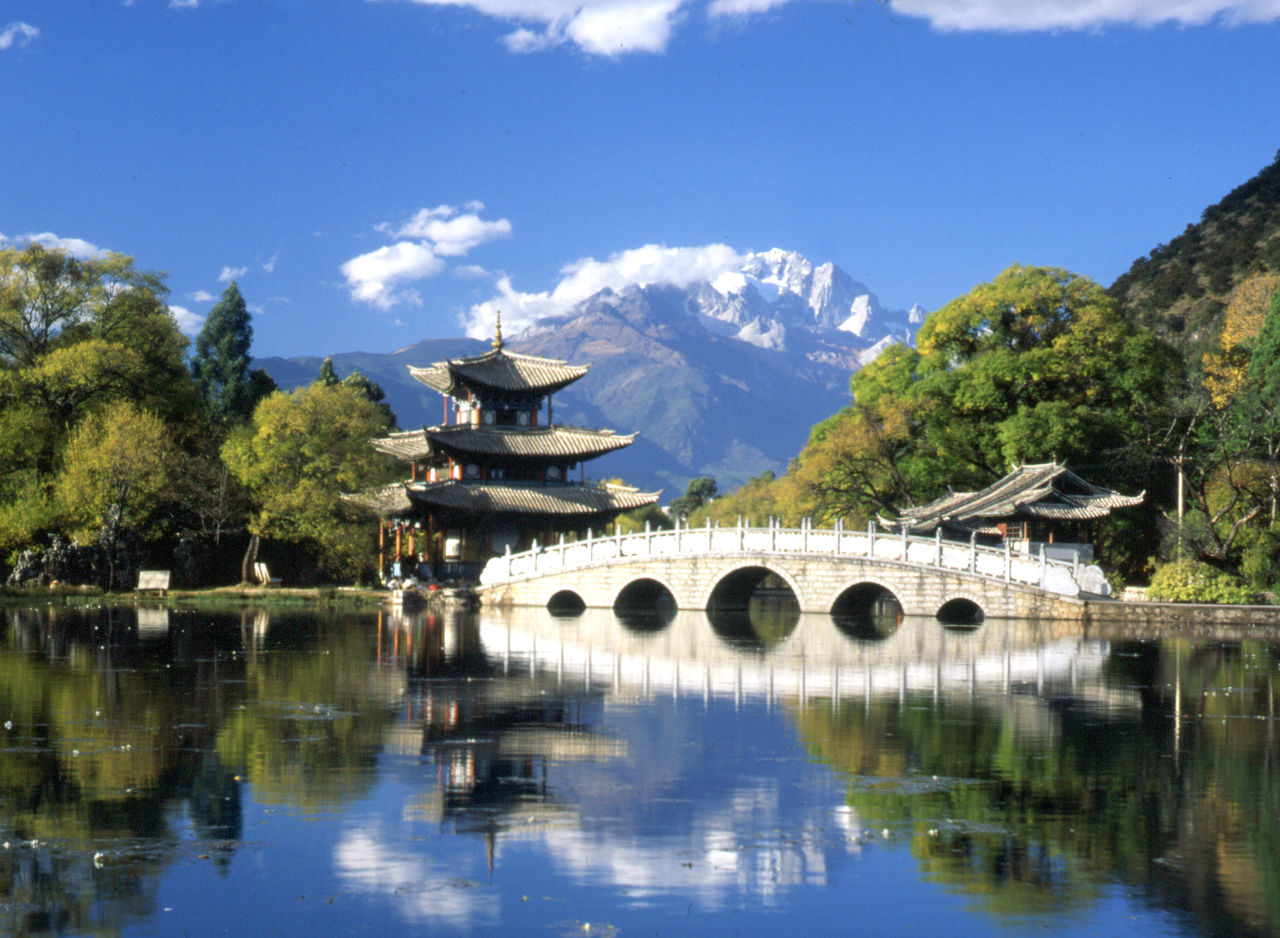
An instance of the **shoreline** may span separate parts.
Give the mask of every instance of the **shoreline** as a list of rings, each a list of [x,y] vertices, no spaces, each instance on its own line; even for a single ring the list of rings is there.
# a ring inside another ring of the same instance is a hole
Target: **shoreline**
[[[197,608],[316,608],[372,609],[391,600],[391,591],[384,588],[338,586],[304,587],[275,587],[234,585],[196,589],[172,589],[164,591],[133,591],[109,593],[100,590],[69,587],[46,587],[27,589],[7,589],[0,592],[0,607],[43,605],[82,606],[102,605],[113,606],[155,606]]]

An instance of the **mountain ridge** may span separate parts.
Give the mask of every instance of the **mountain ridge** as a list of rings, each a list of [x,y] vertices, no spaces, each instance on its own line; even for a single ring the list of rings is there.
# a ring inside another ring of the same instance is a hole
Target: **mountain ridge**
[[[555,422],[641,432],[635,445],[590,463],[586,472],[599,478],[620,477],[630,483],[676,496],[691,477],[713,475],[725,490],[767,470],[781,473],[807,437],[810,427],[848,403],[850,374],[891,342],[911,342],[923,316],[921,308],[886,310],[869,290],[831,262],[815,266],[799,253],[775,250],[749,255],[742,269],[680,286],[660,283],[607,288],[506,338],[511,351],[590,364],[587,375],[553,397]],[[425,339],[384,355],[356,352],[330,355],[340,376],[357,369],[381,385],[403,428],[441,422],[441,397],[409,378],[407,366],[484,353],[491,345],[482,339]],[[321,357],[257,359],[281,387],[290,388],[314,379]]]

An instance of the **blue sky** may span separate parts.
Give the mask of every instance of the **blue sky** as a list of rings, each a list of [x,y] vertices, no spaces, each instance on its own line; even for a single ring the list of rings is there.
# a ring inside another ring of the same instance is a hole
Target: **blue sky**
[[[254,313],[256,355],[391,350],[427,337],[483,333],[494,307],[515,325],[550,312],[602,285],[688,279],[731,266],[743,253],[779,247],[840,265],[892,308],[937,307],[1015,262],[1061,266],[1108,284],[1139,256],[1181,232],[1202,210],[1271,162],[1280,146],[1280,0],[430,0],[101,0],[89,3],[0,0],[0,171],[0,238],[131,254],[140,267],[167,272],[171,307],[191,332],[233,276]]]

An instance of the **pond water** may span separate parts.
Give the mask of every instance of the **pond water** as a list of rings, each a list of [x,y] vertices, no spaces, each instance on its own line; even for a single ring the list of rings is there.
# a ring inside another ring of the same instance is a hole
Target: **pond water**
[[[1276,767],[1278,642],[1184,637],[1148,641],[1053,623],[989,621],[973,629],[944,629],[936,620],[842,621],[756,608],[712,620],[705,614],[553,616],[541,609],[471,614],[234,614],[108,609],[0,609],[0,934],[357,934],[688,935],[692,934],[1257,935],[1280,932],[1280,767]]]

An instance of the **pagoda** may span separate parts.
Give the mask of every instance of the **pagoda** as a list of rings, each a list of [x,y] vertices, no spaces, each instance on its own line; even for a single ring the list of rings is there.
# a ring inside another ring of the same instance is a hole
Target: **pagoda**
[[[505,348],[499,317],[491,351],[478,356],[437,362],[427,367],[409,367],[412,377],[445,397],[445,423],[371,440],[373,447],[409,464],[409,480],[351,497],[380,516],[380,566],[384,573],[444,579],[478,573],[478,565],[495,555],[550,542],[563,533],[603,527],[623,512],[655,503],[661,493],[586,481],[582,466],[587,461],[632,444],[637,435],[553,424],[551,395],[584,376],[591,366],[513,353]]]
[[[1092,560],[1092,527],[1116,509],[1134,507],[1143,503],[1145,492],[1131,497],[1091,483],[1056,461],[1045,464],[1019,464],[1000,480],[977,492],[951,492],[922,506],[905,510],[895,519],[880,522],[905,533],[928,534],[939,531],[948,539],[972,539],[992,543],[1008,542],[1013,550],[1033,554],[1044,544],[1050,554],[1057,550],[1074,550],[1084,559]]]

